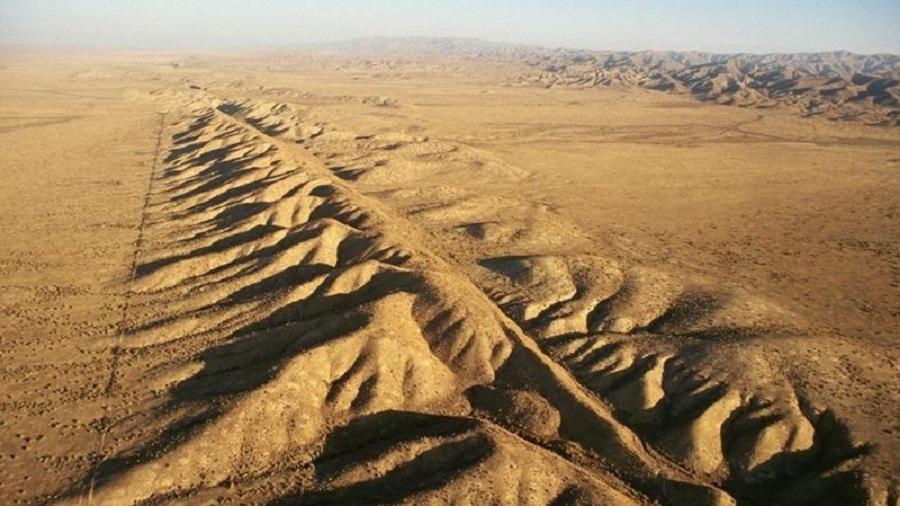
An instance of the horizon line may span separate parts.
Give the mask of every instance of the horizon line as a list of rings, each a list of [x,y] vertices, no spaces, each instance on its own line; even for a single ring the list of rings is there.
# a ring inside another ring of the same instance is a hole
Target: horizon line
[[[316,46],[334,45],[356,41],[377,40],[385,41],[422,40],[470,41],[492,45],[538,49],[580,51],[596,53],[624,53],[629,54],[652,53],[689,53],[724,56],[751,55],[755,56],[778,55],[809,55],[842,53],[863,56],[900,56],[900,50],[865,52],[846,49],[832,49],[785,51],[714,51],[698,49],[649,48],[639,49],[623,49],[595,48],[494,40],[477,37],[431,35],[373,35],[331,40],[305,41],[274,44],[248,44],[232,46],[216,44],[187,46],[182,44],[152,44],[134,45],[87,43],[33,42],[6,41],[0,40],[0,48],[43,49],[53,49],[87,51],[132,51],[190,53],[230,53],[235,54],[280,51],[291,49],[312,49]]]

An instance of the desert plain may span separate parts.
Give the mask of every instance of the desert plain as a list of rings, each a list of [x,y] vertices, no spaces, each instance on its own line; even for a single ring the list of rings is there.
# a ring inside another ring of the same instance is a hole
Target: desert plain
[[[889,97],[852,102],[862,113],[819,114],[819,106],[709,99],[666,86],[561,78],[558,64],[540,74],[523,58],[420,50],[363,54],[341,47],[330,51],[202,55],[5,48],[0,55],[0,495],[9,504],[361,504],[897,504],[900,442],[900,135]]]

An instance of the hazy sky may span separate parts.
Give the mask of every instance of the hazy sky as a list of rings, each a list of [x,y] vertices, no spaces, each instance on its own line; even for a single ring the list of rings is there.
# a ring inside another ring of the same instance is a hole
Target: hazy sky
[[[722,52],[818,51],[844,49],[859,52],[900,52],[900,0],[653,0],[649,1],[563,0],[355,0],[309,1],[299,0],[0,0],[0,43],[12,43],[171,49],[255,48],[368,36],[465,36],[501,41],[597,49],[691,49]]]

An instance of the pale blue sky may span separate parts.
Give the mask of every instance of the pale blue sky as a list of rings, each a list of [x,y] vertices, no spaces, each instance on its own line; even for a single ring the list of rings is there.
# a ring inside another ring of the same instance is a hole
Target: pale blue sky
[[[668,49],[725,52],[794,52],[844,49],[863,53],[882,52],[900,53],[900,0],[749,0],[745,1],[679,0],[626,1],[584,0],[356,0],[311,1],[301,0],[0,0],[0,43],[10,43],[176,49],[257,48],[367,36],[465,36],[500,41],[596,49]]]

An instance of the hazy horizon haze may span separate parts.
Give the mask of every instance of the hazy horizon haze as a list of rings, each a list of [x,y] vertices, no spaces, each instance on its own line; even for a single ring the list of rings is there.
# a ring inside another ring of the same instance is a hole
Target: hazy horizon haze
[[[468,37],[493,41],[602,50],[690,50],[725,53],[811,52],[845,50],[860,53],[900,53],[900,31],[895,29],[900,17],[900,2],[877,0],[844,1],[802,0],[788,4],[767,0],[740,3],[699,0],[650,1],[621,5],[608,1],[567,0],[556,2],[537,0],[484,2],[477,0],[443,1],[423,3],[406,0],[324,2],[273,0],[254,2],[196,0],[190,3],[165,0],[137,0],[132,2],[45,0],[0,0],[0,43],[10,44],[104,48],[208,50],[260,49],[365,37]]]

